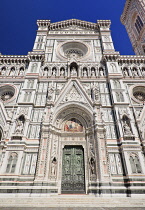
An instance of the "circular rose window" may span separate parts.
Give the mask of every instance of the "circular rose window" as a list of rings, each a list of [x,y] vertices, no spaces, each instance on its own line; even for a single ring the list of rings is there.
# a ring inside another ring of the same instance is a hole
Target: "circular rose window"
[[[67,42],[62,44],[58,47],[58,51],[60,55],[66,58],[75,56],[80,58],[86,56],[88,54],[89,50],[89,46],[84,43],[75,41],[70,41],[72,42]]]
[[[136,86],[138,87],[134,87],[133,90],[133,96],[136,98],[134,99],[138,99],[136,100],[140,102],[145,102],[145,87],[143,86]]]
[[[13,97],[15,93],[15,91],[14,87],[13,87],[9,85],[3,85],[5,86],[1,86],[0,89],[0,99],[5,102],[6,101],[7,101],[13,98]]]

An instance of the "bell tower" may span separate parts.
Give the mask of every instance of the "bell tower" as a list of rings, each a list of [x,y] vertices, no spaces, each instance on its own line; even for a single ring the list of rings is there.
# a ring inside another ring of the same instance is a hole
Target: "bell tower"
[[[131,42],[135,53],[137,55],[145,55],[145,1],[143,0],[126,0],[126,1],[123,13],[121,17],[121,21],[124,26],[125,24],[125,27],[129,36]]]

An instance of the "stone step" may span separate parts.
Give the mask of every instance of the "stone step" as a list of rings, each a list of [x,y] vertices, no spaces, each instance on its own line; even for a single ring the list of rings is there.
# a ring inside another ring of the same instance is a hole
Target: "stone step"
[[[19,210],[19,208],[22,210],[27,207],[27,210],[31,207],[32,209],[32,207],[37,209],[39,206],[39,209],[43,207],[44,208],[53,207],[56,209],[62,207],[66,208],[66,209],[70,207],[75,208],[76,206],[76,209],[82,207],[86,207],[87,209],[93,207],[97,207],[108,208],[106,209],[113,207],[115,208],[115,210],[120,207],[120,208],[124,209],[126,207],[130,208],[134,207],[138,208],[136,209],[141,208],[145,209],[145,199],[143,198],[136,198],[116,197],[112,198],[104,197],[98,197],[87,195],[56,195],[44,197],[26,197],[21,195],[23,197],[16,197],[17,195],[14,197],[10,197],[12,195],[7,195],[8,197],[0,197],[0,210],[3,208],[3,210],[5,210],[5,208],[14,208],[14,206],[16,210]]]

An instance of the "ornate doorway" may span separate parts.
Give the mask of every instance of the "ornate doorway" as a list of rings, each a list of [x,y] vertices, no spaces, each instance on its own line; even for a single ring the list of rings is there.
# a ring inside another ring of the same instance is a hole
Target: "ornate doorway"
[[[84,151],[82,147],[83,146],[65,146],[63,150],[62,170],[62,179],[61,192],[64,194],[84,194],[85,192],[85,182],[84,157]]]

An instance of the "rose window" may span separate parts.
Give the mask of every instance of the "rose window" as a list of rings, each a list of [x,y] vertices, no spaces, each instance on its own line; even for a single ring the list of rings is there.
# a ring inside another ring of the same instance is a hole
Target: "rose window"
[[[7,101],[11,99],[11,97],[12,99],[15,93],[15,91],[14,87],[7,85],[3,86],[1,86],[0,89],[0,99],[3,101]]]
[[[6,91],[8,92],[4,92],[1,96],[1,99],[4,101],[8,100],[13,97],[14,93],[9,91]]]
[[[137,86],[133,88],[133,95],[137,101],[144,102],[145,102],[145,87],[143,86]]]
[[[81,58],[85,56],[89,53],[89,46],[85,43],[74,41],[68,41],[70,42],[66,42],[59,45],[58,50],[59,55],[64,57],[66,58],[71,57],[75,57],[73,56]]]

